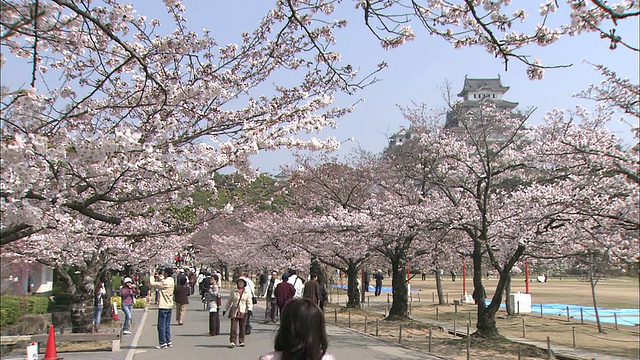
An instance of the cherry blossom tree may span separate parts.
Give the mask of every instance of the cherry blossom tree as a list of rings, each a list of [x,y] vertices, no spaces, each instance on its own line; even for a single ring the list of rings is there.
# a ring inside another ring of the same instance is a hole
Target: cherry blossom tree
[[[291,245],[323,264],[344,272],[347,276],[347,290],[348,296],[347,307],[359,307],[361,299],[357,283],[359,272],[373,255],[368,238],[369,217],[361,211],[370,194],[372,187],[370,168],[353,156],[349,161],[352,165],[340,162],[335,158],[329,158],[325,156],[319,156],[314,159],[310,157],[299,159],[294,171],[289,169],[291,174],[288,189],[288,194],[296,209],[288,213],[296,224],[283,229],[290,234]]]
[[[626,254],[628,260],[638,255],[632,250],[637,242],[637,235],[622,241],[633,230],[637,231],[637,185],[632,175],[638,167],[637,158],[616,146],[618,141],[604,126],[611,112],[597,114],[594,121],[584,110],[574,113],[572,118],[566,119],[561,111],[550,113],[544,126],[529,128],[525,124],[530,113],[496,113],[488,102],[478,110],[456,115],[461,121],[460,127],[445,130],[435,122],[425,121],[421,109],[404,109],[405,116],[412,121],[415,138],[411,151],[404,151],[412,162],[413,175],[422,175],[418,184],[427,184],[444,195],[454,213],[445,215],[452,220],[452,229],[462,231],[468,238],[457,245],[472,257],[473,265],[473,296],[478,308],[477,336],[496,336],[495,316],[514,267],[524,257],[558,259],[584,253],[595,244],[577,235],[587,229],[601,229],[606,222],[611,230],[606,235],[599,231],[599,251]],[[493,268],[501,276],[488,306],[482,276],[485,265]]]
[[[252,176],[248,155],[280,147],[306,149],[335,148],[339,145],[332,137],[322,140],[307,135],[335,125],[335,120],[351,110],[332,106],[335,92],[352,92],[376,79],[357,76],[352,67],[342,63],[339,54],[332,52],[333,32],[341,23],[309,24],[285,3],[279,3],[251,30],[242,34],[239,44],[220,45],[208,29],[199,33],[190,29],[181,1],[164,1],[169,19],[166,23],[138,14],[131,5],[112,0],[97,3],[83,0],[2,0],[1,67],[24,73],[25,84],[3,82],[1,92],[0,184],[1,240],[4,255],[14,254],[60,268],[67,265],[81,272],[81,283],[69,287],[78,302],[87,302],[92,287],[88,283],[106,268],[141,260],[149,254],[162,254],[164,250],[184,244],[170,237],[192,231],[194,224],[178,210],[191,206],[194,190],[214,189],[214,171],[231,165]],[[287,85],[276,82],[273,74],[288,72]]]
[[[7,31],[2,34],[3,56],[2,65],[25,69],[28,86],[2,83],[2,244],[8,243],[48,229],[60,230],[57,222],[68,213],[115,226],[111,231],[124,235],[129,231],[122,225],[127,214],[138,214],[151,207],[159,210],[167,204],[188,203],[188,194],[198,187],[210,187],[213,172],[230,164],[250,173],[247,157],[259,151],[282,147],[312,149],[338,147],[336,140],[300,139],[296,135],[301,132],[316,132],[327,126],[335,126],[335,119],[349,112],[350,108],[331,107],[336,91],[353,92],[373,79],[357,81],[352,67],[340,63],[339,55],[330,51],[334,30],[341,24],[325,24],[301,29],[306,20],[283,3],[267,14],[253,32],[243,33],[240,44],[219,45],[208,30],[200,34],[189,29],[182,4],[177,1],[165,2],[174,25],[137,15],[132,6],[111,0],[99,5],[86,1],[3,1],[2,25]],[[274,84],[268,96],[260,93],[273,74],[280,71],[290,71],[289,86]],[[179,224],[173,224],[174,230],[179,231]]]
[[[364,24],[385,49],[401,46],[406,42],[416,39],[416,33],[412,25],[422,28],[430,35],[448,41],[454,48],[471,47],[481,47],[490,54],[503,61],[506,69],[510,59],[525,63],[530,79],[539,79],[543,77],[545,68],[567,67],[572,64],[544,64],[543,59],[530,56],[533,46],[547,47],[566,37],[572,37],[594,33],[609,44],[610,50],[623,49],[639,52],[635,34],[640,7],[637,1],[567,0],[565,5],[553,0],[540,1],[537,9],[531,1],[523,0],[451,0],[447,1],[391,0],[358,0],[355,7],[362,11]],[[312,14],[328,8],[332,9],[340,5],[341,1],[333,0],[312,0],[302,1],[286,0],[290,5]]]

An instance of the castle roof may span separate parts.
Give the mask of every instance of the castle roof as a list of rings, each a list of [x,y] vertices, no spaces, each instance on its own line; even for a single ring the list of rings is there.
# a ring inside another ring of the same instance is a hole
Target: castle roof
[[[471,78],[465,77],[463,89],[457,96],[464,97],[467,92],[472,91],[485,89],[506,92],[510,87],[502,85],[500,77],[496,78]]]
[[[507,108],[512,109],[518,106],[519,102],[514,102],[501,99],[486,99],[482,101],[490,101],[494,103],[497,108]],[[478,107],[479,101],[478,101],[467,100],[460,103],[463,108],[474,107]]]

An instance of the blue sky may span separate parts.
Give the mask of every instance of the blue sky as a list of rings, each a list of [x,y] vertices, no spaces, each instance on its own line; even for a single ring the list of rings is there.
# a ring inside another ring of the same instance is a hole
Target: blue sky
[[[523,65],[512,59],[506,72],[502,61],[486,53],[480,48],[455,49],[441,38],[428,36],[418,23],[412,24],[418,38],[397,49],[384,50],[364,26],[361,12],[355,9],[355,2],[346,0],[335,14],[334,18],[347,18],[349,26],[336,32],[338,41],[337,50],[341,51],[343,61],[352,65],[363,73],[373,70],[379,62],[384,61],[390,66],[378,75],[381,81],[366,88],[352,96],[342,95],[337,98],[337,105],[346,105],[364,99],[352,113],[340,119],[338,129],[325,131],[317,137],[335,136],[340,142],[354,136],[355,143],[344,143],[338,154],[346,154],[358,146],[371,152],[381,152],[387,145],[387,137],[407,125],[396,105],[426,102],[430,108],[446,106],[440,88],[446,79],[450,82],[456,94],[461,90],[465,76],[483,78],[500,76],[503,84],[510,87],[504,99],[518,102],[523,109],[533,107],[537,108],[531,119],[532,123],[539,122],[546,112],[554,108],[573,109],[578,103],[593,108],[593,102],[571,97],[593,83],[598,83],[603,79],[585,61],[596,64],[603,64],[637,84],[640,66],[638,53],[625,49],[609,50],[609,43],[592,34],[564,38],[551,46],[526,48],[523,53],[543,60],[545,64],[573,64],[571,68],[547,70],[544,80],[530,81]],[[238,42],[242,31],[251,31],[276,0],[223,1],[219,0],[184,0],[189,29],[199,32],[204,28],[209,29],[220,44]],[[280,165],[294,161],[289,151],[282,150],[274,152],[264,152],[252,157],[252,164],[263,172],[278,173]],[[149,19],[158,18],[173,29],[173,24],[168,20],[162,0],[134,0],[134,8]],[[636,18],[624,21],[624,27],[617,29],[637,47],[639,24]],[[530,16],[525,24],[530,28],[538,22],[537,9],[541,1],[519,0],[516,5],[527,4]],[[2,69],[3,81],[19,81],[24,82],[26,78],[7,65]],[[627,125],[612,123],[612,129],[628,144],[631,140]],[[561,11],[568,9],[566,3],[560,2]]]
[[[586,61],[595,64],[604,64],[637,84],[639,76],[639,59],[637,53],[625,49],[609,50],[609,43],[592,34],[564,38],[551,46],[526,49],[525,54],[543,59],[545,64],[573,64],[571,68],[547,70],[544,80],[528,80],[524,65],[512,60],[507,71],[502,61],[486,53],[480,48],[455,49],[442,39],[429,36],[415,24],[417,39],[397,49],[383,50],[364,26],[361,13],[354,9],[354,2],[345,1],[336,17],[349,19],[349,26],[336,33],[338,40],[338,48],[342,53],[342,59],[365,72],[375,68],[377,63],[385,60],[390,66],[377,76],[383,79],[350,97],[342,95],[336,103],[344,105],[362,97],[365,101],[357,105],[353,113],[340,119],[338,129],[324,131],[321,136],[335,136],[340,142],[354,136],[356,143],[344,143],[339,154],[346,154],[358,146],[373,152],[381,152],[387,145],[387,137],[407,124],[396,106],[424,102],[433,108],[446,105],[439,89],[446,79],[450,81],[456,94],[461,90],[465,76],[481,78],[500,76],[504,85],[511,87],[505,99],[519,102],[521,108],[537,107],[531,122],[539,122],[546,112],[555,108],[573,109],[578,103],[591,108],[594,102],[572,97],[575,93],[587,88],[589,84],[599,83],[602,79]],[[202,1],[185,1],[188,19],[202,24],[218,36],[218,29],[224,29],[223,34],[235,34],[243,30],[250,30],[272,2],[255,0],[242,2]],[[277,174],[281,164],[294,161],[289,151],[263,152],[252,158],[252,164],[262,171]],[[625,23],[625,34],[638,46],[638,18]],[[631,142],[628,126],[615,122],[611,128],[624,140]],[[538,1],[527,1],[532,5],[528,27],[536,26]],[[566,10],[567,5],[561,2],[560,6]],[[195,7],[197,14],[191,14]]]

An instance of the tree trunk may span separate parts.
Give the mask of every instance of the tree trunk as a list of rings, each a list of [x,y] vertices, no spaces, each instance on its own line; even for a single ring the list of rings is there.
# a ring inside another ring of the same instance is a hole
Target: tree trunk
[[[506,279],[505,290],[505,294],[506,304],[507,314],[510,315],[515,315],[516,313],[515,305],[512,300],[510,296],[511,294],[511,283],[512,277],[510,272]]]
[[[71,309],[71,313],[72,333],[88,333],[92,331],[93,316],[92,311],[92,307],[87,305],[92,302],[92,299],[87,300],[82,297],[78,298],[72,298]]]
[[[486,292],[483,285],[482,274],[482,243],[478,240],[474,240],[474,249],[472,257],[473,263],[473,282],[474,288],[472,296],[477,306],[477,312],[476,335],[483,337],[490,338],[499,336],[495,318],[496,308],[495,304],[491,303],[489,307],[486,304]],[[502,288],[500,293],[494,295],[494,300],[496,296],[501,300]],[[504,284],[504,280],[501,275],[500,281]]]
[[[84,269],[78,269],[71,267],[65,269],[57,268],[58,272],[64,280],[66,293],[70,294],[71,300],[71,307],[70,314],[73,333],[83,333],[92,331],[93,315],[92,311],[94,291],[94,285],[96,278],[101,272],[98,268],[97,264],[94,263]]]
[[[596,320],[599,333],[604,333],[600,320],[599,315],[597,303],[596,292],[596,287],[597,281],[594,281],[594,272],[592,264],[593,264],[593,256],[591,256],[590,260],[589,275],[591,291],[593,304],[594,307]]]
[[[355,308],[360,307],[360,297],[358,285],[357,283],[358,279],[358,268],[355,262],[349,259],[348,267],[346,272],[347,276],[347,280],[348,288],[347,287],[348,298],[347,307]]]
[[[404,319],[408,317],[408,293],[406,277],[405,278],[406,270],[406,265],[402,259],[394,259],[392,262],[392,283],[393,301],[388,317],[389,320]]]
[[[442,269],[436,269],[435,274],[436,286],[438,298],[438,304],[441,305],[445,305],[446,303],[443,289],[442,284],[443,277],[442,274]]]
[[[106,294],[105,298],[103,302],[103,309],[101,318],[107,321],[111,321],[113,318],[113,313],[111,301],[111,297],[113,293],[112,274],[110,270],[105,270],[101,278],[104,283]]]
[[[486,304],[486,293],[482,281],[482,242],[475,239],[474,244],[473,260],[474,268],[473,280],[474,286],[473,297],[477,305],[477,314],[478,318],[476,335],[480,337],[489,338],[499,337],[500,335],[496,325],[496,321],[495,317],[500,307],[502,301],[502,297],[509,279],[511,275],[511,271],[514,265],[520,258],[524,252],[525,247],[520,245],[502,269],[496,269],[501,274],[493,296],[489,305]]]

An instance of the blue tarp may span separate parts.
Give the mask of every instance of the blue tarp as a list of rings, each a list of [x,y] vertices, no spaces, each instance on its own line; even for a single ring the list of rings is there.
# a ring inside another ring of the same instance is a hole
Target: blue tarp
[[[580,320],[581,316],[581,308],[582,310],[582,318],[586,321],[596,321],[595,312],[594,307],[565,304],[542,304],[542,309],[543,315],[550,315],[567,316],[567,307],[568,309],[570,318]],[[634,326],[640,323],[640,309],[627,309],[623,308],[607,309],[598,307],[598,313],[601,323],[608,323],[612,324],[616,322],[620,325],[625,325]],[[532,304],[532,312],[535,313],[540,314],[541,308],[541,304]]]

